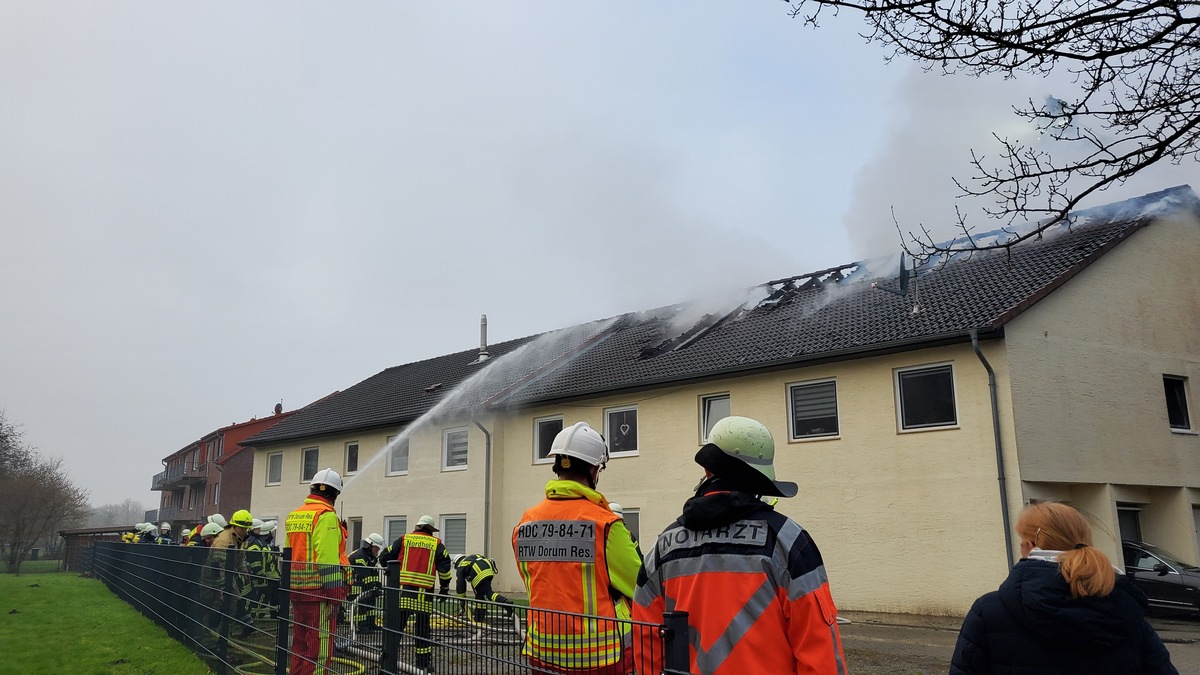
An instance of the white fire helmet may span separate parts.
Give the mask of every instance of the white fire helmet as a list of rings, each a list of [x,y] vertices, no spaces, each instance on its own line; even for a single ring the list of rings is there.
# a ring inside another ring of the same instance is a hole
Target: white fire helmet
[[[264,521],[258,518],[253,518],[252,523],[251,530],[259,530],[263,524]]]
[[[612,512],[621,517],[623,517],[623,507],[619,503],[611,502],[610,501],[609,505]]]
[[[181,538],[186,540],[190,535],[191,534],[191,530],[185,528],[181,533]]]
[[[201,532],[201,537],[216,536],[221,534],[224,528],[220,525],[214,522],[210,522],[204,526]]]
[[[556,435],[552,442],[549,456],[559,455],[573,457],[580,459],[592,466],[603,466],[608,460],[608,448],[602,436],[585,422],[578,422],[565,428]],[[563,461],[563,466],[570,469],[569,462]]]
[[[428,527],[431,531],[435,532],[440,531],[435,525],[432,516],[428,515],[424,515],[419,518],[417,523],[417,527]]]
[[[277,522],[272,520],[268,520],[263,522],[259,529],[261,535],[265,536],[274,532],[277,528]]]
[[[223,529],[228,526],[228,523],[224,516],[218,513],[208,516],[208,523],[216,524]]]
[[[372,532],[367,536],[366,541],[369,545],[378,547],[382,549],[387,545],[381,534]]]
[[[343,485],[342,480],[339,474],[331,468],[326,468],[316,473],[310,481],[310,486],[326,485],[336,491],[341,492]]]
[[[159,529],[164,530],[162,531],[170,532],[171,530],[171,526],[169,522],[163,521],[165,522],[162,522]]]

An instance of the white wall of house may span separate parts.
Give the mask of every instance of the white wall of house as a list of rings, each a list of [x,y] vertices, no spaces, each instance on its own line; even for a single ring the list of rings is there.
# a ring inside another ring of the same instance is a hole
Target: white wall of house
[[[1200,435],[1196,434],[1200,375],[1200,268],[1195,257],[1200,248],[1200,222],[1165,218],[1136,233],[1006,326],[1021,476],[1030,483],[1059,485],[1059,490],[1030,490],[1033,497],[1071,500],[1067,485],[1113,485],[1110,504],[1091,504],[1097,538],[1111,542],[1106,552],[1119,561],[1116,503],[1140,506],[1143,537],[1192,562],[1198,562],[1193,506],[1200,483]],[[1169,428],[1163,375],[1183,377],[1190,406],[1191,430]]]

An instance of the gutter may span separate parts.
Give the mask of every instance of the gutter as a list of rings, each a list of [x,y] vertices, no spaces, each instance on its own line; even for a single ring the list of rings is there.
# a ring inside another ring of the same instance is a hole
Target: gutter
[[[1011,569],[1015,563],[1013,551],[1012,530],[1008,502],[1005,469],[1000,428],[996,378],[994,370],[982,352],[980,347],[978,329],[971,329],[969,333],[973,350],[988,373],[988,383],[990,399],[995,450],[999,489],[1002,521],[1004,532],[1007,561]]]
[[[485,434],[485,475],[484,498],[484,533],[483,556],[489,559],[490,529],[490,513],[491,509],[490,498],[492,472],[491,468],[492,458],[492,433],[472,416],[472,422]]]

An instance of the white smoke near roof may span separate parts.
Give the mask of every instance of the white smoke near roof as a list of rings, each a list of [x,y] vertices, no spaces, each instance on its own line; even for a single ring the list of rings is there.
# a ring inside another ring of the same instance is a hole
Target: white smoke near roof
[[[857,174],[852,192],[852,202],[843,219],[856,255],[863,258],[898,252],[901,244],[897,224],[906,237],[926,227],[935,241],[948,241],[958,236],[956,206],[965,213],[968,226],[983,236],[1006,223],[986,217],[980,208],[995,206],[989,198],[961,200],[951,177],[967,180],[978,173],[970,163],[972,150],[989,160],[998,161],[1000,147],[993,135],[1021,142],[1051,153],[1056,163],[1062,163],[1085,150],[1081,145],[1055,142],[1045,130],[1014,115],[1014,106],[1027,106],[1029,101],[1054,106],[1078,96],[1078,87],[1063,68],[1048,77],[985,78],[925,72],[913,64],[895,64],[904,70],[893,109],[880,112],[880,124],[888,126],[887,140]],[[1089,196],[1082,206],[1087,207],[1122,200],[1187,182],[1187,172],[1166,162],[1144,170],[1123,184]],[[1015,223],[1015,229],[1026,229],[1033,224]],[[995,232],[994,238],[1002,240],[1008,235]]]

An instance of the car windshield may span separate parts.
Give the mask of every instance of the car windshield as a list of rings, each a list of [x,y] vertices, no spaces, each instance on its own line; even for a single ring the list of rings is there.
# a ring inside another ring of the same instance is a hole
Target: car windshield
[[[1138,545],[1162,560],[1167,563],[1175,567],[1193,571],[1200,571],[1200,567],[1182,562],[1174,555],[1159,548],[1153,545],[1143,543],[1139,543]]]

